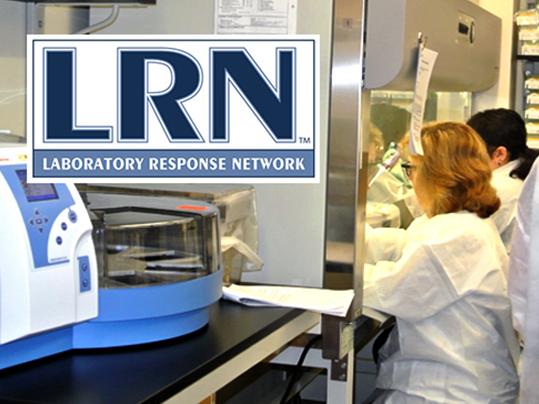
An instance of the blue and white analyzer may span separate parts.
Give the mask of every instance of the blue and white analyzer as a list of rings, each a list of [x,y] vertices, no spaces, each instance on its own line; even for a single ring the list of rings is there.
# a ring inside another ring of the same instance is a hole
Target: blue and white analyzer
[[[20,147],[0,148],[0,216],[3,229],[0,233],[1,258],[0,263],[0,345],[34,334],[94,318],[98,315],[98,281],[95,251],[92,239],[92,226],[85,206],[74,186],[66,184],[28,184],[27,178],[25,149]]]
[[[107,348],[147,343],[178,337],[200,329],[208,323],[210,305],[221,298],[222,272],[219,232],[219,211],[215,206],[196,201],[171,198],[86,192],[84,202],[75,186],[69,184],[29,183],[27,179],[26,150],[19,147],[0,147],[0,222],[3,226],[0,236],[0,368],[5,368],[73,349]]]

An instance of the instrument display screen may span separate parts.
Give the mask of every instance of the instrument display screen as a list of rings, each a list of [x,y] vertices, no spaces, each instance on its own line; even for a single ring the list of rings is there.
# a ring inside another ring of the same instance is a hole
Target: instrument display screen
[[[55,186],[52,184],[29,184],[27,181],[27,170],[22,169],[20,170],[16,170],[16,173],[23,188],[26,197],[29,202],[44,201],[49,200],[58,199],[58,195]]]

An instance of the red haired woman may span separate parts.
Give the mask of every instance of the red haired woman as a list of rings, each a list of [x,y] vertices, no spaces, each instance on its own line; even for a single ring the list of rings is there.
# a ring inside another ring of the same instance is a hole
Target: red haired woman
[[[395,316],[397,325],[381,350],[377,386],[381,393],[375,402],[396,403],[515,403],[518,395],[518,378],[515,366],[519,351],[511,321],[510,303],[507,294],[507,257],[504,246],[490,216],[499,208],[500,202],[492,186],[488,155],[484,143],[474,130],[464,124],[448,122],[423,127],[421,134],[424,156],[413,156],[403,167],[413,183],[415,192],[425,215],[415,220],[407,230],[375,229],[367,232],[367,262],[364,274],[364,305]]]

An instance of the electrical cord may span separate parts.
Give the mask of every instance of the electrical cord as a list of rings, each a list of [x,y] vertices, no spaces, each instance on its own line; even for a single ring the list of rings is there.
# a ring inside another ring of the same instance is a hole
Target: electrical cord
[[[89,26],[74,33],[75,34],[91,34],[103,29],[113,24],[117,19],[119,15],[120,7],[119,5],[113,5],[111,10],[111,14],[106,18],[100,22]]]
[[[292,373],[286,389],[281,399],[280,404],[285,404],[294,384],[296,383],[299,378],[300,372],[301,372],[301,368],[308,353],[316,341],[317,342],[321,337],[321,333],[313,337],[305,346],[301,354],[297,364],[296,364]]]

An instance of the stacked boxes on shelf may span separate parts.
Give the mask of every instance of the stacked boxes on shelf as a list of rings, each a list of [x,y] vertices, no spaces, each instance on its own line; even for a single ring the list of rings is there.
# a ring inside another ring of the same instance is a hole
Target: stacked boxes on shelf
[[[524,84],[524,116],[530,141],[534,142],[539,140],[539,70],[536,65],[539,60],[539,10],[536,6],[527,10],[518,11],[515,15],[515,21],[518,27],[519,51],[519,57],[529,62],[524,70],[525,79]]]
[[[521,55],[539,55],[539,11],[536,7],[528,10],[520,11],[515,14],[515,21],[518,27],[519,46]]]
[[[530,76],[525,81],[526,103],[525,114],[524,118],[525,118],[528,135],[535,140],[539,139],[539,76]]]

